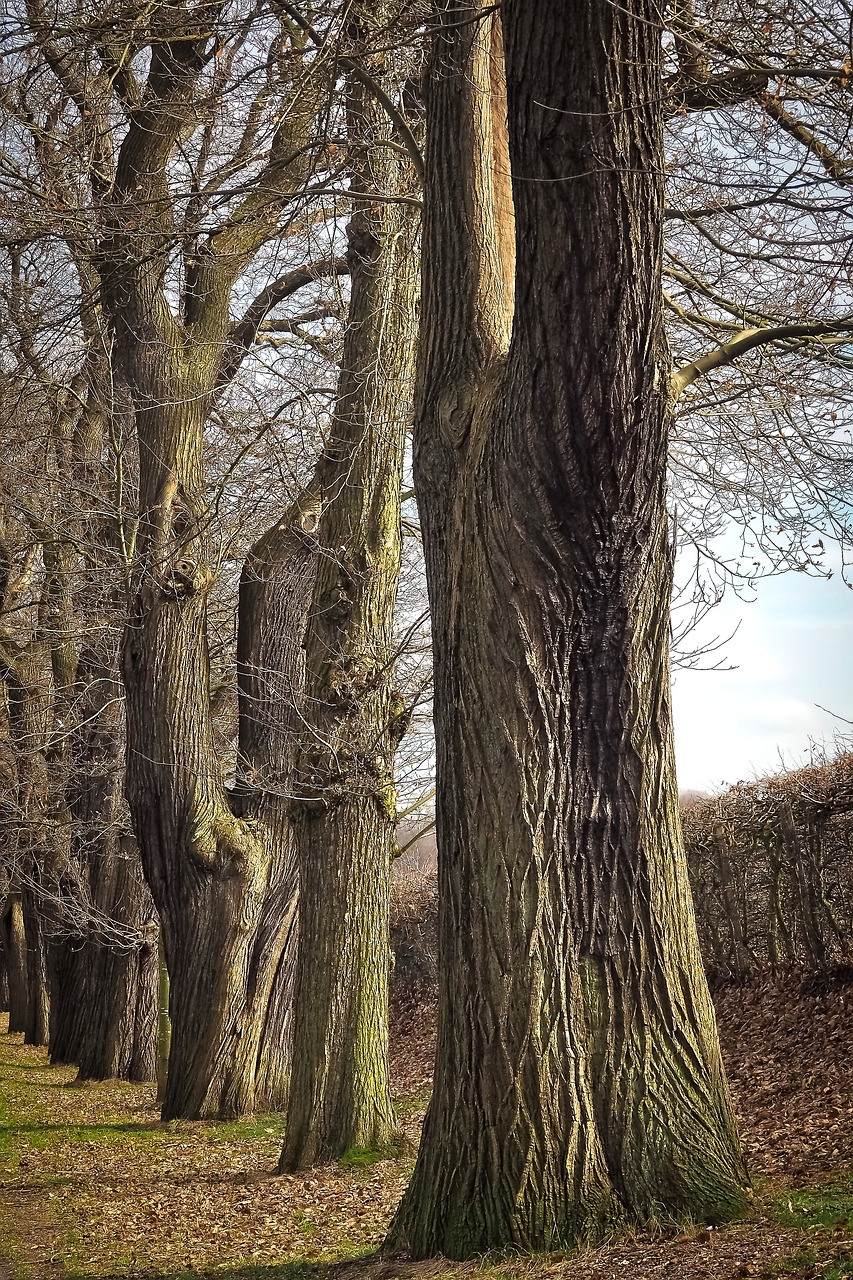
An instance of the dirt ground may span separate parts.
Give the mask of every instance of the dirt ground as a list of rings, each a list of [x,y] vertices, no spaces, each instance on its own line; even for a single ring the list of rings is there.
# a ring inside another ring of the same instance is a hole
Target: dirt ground
[[[705,1228],[632,1235],[577,1254],[414,1265],[372,1259],[409,1176],[430,1082],[435,1017],[430,1000],[411,996],[394,1008],[392,1071],[403,1139],[396,1153],[376,1163],[358,1159],[296,1176],[278,1177],[273,1173],[281,1139],[281,1118],[273,1115],[235,1124],[159,1123],[151,1087],[109,1082],[76,1087],[72,1069],[48,1066],[44,1051],[23,1047],[20,1036],[0,1035],[0,1280],[118,1279],[209,1280],[385,1280],[421,1276],[489,1276],[510,1280],[617,1280],[725,1280],[753,1276],[835,1280],[853,1271],[853,986],[807,983],[793,975],[744,988],[728,987],[716,996],[722,1043],[756,1196],[751,1220],[714,1231]]]

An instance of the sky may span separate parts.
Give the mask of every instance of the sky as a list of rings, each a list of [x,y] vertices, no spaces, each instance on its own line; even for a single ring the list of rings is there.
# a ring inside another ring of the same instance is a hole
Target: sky
[[[728,664],[736,669],[725,671],[678,670],[674,675],[675,741],[679,788],[715,792],[727,786],[809,763],[811,741],[831,746],[836,733],[852,734],[853,722],[853,593],[837,572],[828,580],[791,572],[758,583],[753,604],[727,597],[709,616],[696,634],[710,639],[727,635],[740,623],[737,633],[724,649]]]

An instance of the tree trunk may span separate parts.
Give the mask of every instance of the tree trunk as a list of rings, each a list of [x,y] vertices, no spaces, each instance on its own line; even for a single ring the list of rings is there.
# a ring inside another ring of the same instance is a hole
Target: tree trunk
[[[26,1028],[27,1008],[26,942],[25,938],[20,893],[12,892],[7,897],[0,915],[0,941],[6,961],[9,997],[9,1033],[24,1032]]]
[[[661,325],[662,160],[659,24],[655,8],[537,0],[503,6],[508,108],[504,106],[499,19],[471,24],[471,9],[453,0],[436,41],[429,101],[425,247],[425,299],[415,436],[416,468],[434,629],[441,970],[436,1081],[413,1178],[391,1230],[388,1247],[460,1258],[504,1247],[540,1250],[575,1244],[619,1221],[674,1215],[719,1222],[745,1208],[745,1180],[698,944],[681,839],[672,748],[668,660],[670,571],[665,494],[669,366]]]
[[[254,1107],[264,1031],[281,1028],[286,1018],[266,1018],[271,994],[288,992],[277,978],[282,951],[294,936],[295,866],[280,761],[265,761],[229,795],[217,756],[210,703],[207,607],[216,564],[204,466],[204,425],[215,391],[230,378],[231,300],[238,281],[258,251],[275,235],[277,213],[305,184],[313,165],[314,120],[327,92],[326,61],[301,55],[295,39],[281,75],[278,122],[261,176],[216,232],[206,234],[186,257],[181,313],[175,314],[165,285],[173,260],[175,215],[168,177],[184,128],[197,117],[199,78],[209,59],[210,15],[195,10],[187,15],[180,40],[152,43],[144,109],[134,113],[119,149],[102,246],[103,297],[115,333],[114,360],[133,400],[139,449],[139,524],[135,562],[135,599],[122,648],[128,731],[126,791],[147,879],[160,917],[170,982],[171,1048],[163,1117],[235,1116]],[[299,616],[298,601],[273,596],[292,568],[301,582],[313,583],[313,551],[299,511],[271,531],[296,550],[295,564],[263,566],[271,587],[260,586],[261,612],[275,626],[278,614]],[[282,715],[264,691],[280,683],[280,671],[273,664],[254,675],[273,722]],[[275,648],[274,638],[250,636],[259,619],[240,620],[239,629],[251,652]],[[285,638],[287,653],[301,645],[303,628]]]
[[[9,693],[10,722],[17,763],[17,800],[21,823],[17,851],[21,873],[21,907],[26,955],[26,980],[27,1002],[24,1030],[25,1043],[40,1046],[49,1043],[49,1002],[45,916],[53,911],[56,886],[52,876],[51,835],[47,819],[50,788],[44,753],[51,702],[50,680],[46,670],[44,646],[34,639],[21,651],[15,671],[8,670],[6,676]]]
[[[123,849],[116,840],[100,863],[92,863],[92,906],[105,923],[102,935],[95,930],[86,947],[85,999],[86,1027],[77,1061],[80,1079],[121,1079],[148,1081],[156,1079],[157,933],[156,917],[134,842],[125,840]],[[106,929],[117,935],[111,943]]]
[[[169,1014],[169,994],[170,986],[162,935],[160,934],[158,942],[157,1031],[156,1058],[157,1103],[162,1107],[165,1096],[171,1041],[171,1022]]]
[[[47,946],[44,929],[41,895],[31,887],[26,886],[22,889],[21,902],[26,954],[26,990],[27,998],[24,1028],[24,1042],[29,1045],[45,1046],[49,1043],[50,1005],[47,971]]]
[[[392,763],[403,725],[403,700],[394,688],[393,620],[401,558],[400,499],[403,455],[411,402],[419,276],[415,246],[417,219],[405,203],[359,203],[348,227],[351,297],[335,414],[322,473],[324,505],[319,528],[321,549],[308,638],[303,743],[297,770],[296,824],[300,874],[300,938],[292,1084],[280,1170],[288,1171],[335,1158],[351,1148],[381,1149],[392,1137],[394,1122],[388,1076],[389,875],[397,825]],[[354,74],[348,93],[348,136],[355,167],[351,186],[363,193],[404,191],[410,182],[408,167],[391,148],[392,130],[386,112]],[[370,20],[382,27],[382,16],[353,21],[351,32],[359,57],[375,80],[386,76],[386,55],[365,56],[371,44]]]
[[[89,1012],[85,990],[87,940],[80,936],[51,941],[48,953],[50,1000],[50,1024],[48,1045],[50,1060],[53,1064],[75,1064],[79,1062],[89,1020]]]
[[[293,936],[295,869],[287,809],[288,758],[266,756],[284,732],[277,726],[295,716],[294,692],[300,685],[301,644],[314,570],[311,513],[297,504],[250,556],[242,591],[238,666],[244,674],[240,717],[258,722],[264,748],[242,765],[233,797],[226,792],[214,743],[210,707],[206,608],[212,575],[205,537],[200,462],[204,397],[170,408],[161,350],[148,353],[157,370],[146,384],[164,386],[156,404],[138,414],[141,449],[141,503],[140,560],[145,572],[126,634],[123,671],[127,693],[128,735],[127,794],[146,874],[161,920],[170,983],[171,1049],[162,1117],[235,1116],[254,1109],[256,1078],[268,1006],[285,942]],[[257,688],[245,692],[247,667]]]

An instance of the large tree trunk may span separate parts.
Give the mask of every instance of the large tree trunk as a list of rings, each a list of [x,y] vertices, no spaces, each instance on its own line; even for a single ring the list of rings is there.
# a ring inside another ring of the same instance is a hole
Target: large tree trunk
[[[388,907],[390,864],[395,843],[396,817],[393,765],[403,719],[403,701],[394,688],[393,621],[401,557],[400,494],[404,444],[410,416],[419,275],[415,247],[417,219],[405,203],[358,204],[349,224],[349,259],[352,290],[335,415],[322,471],[324,505],[319,528],[321,549],[308,638],[303,743],[297,770],[296,824],[300,874],[300,938],[292,1084],[280,1170],[291,1170],[339,1156],[349,1148],[381,1148],[391,1139],[394,1123],[388,1076]],[[348,134],[355,165],[352,187],[363,194],[405,191],[409,168],[391,148],[392,132],[387,115],[358,77],[351,77],[348,102]],[[354,19],[351,34],[371,76],[383,79],[387,54],[364,58],[372,32]]]
[[[628,9],[591,0],[514,0],[505,7],[507,108],[502,99],[499,19],[470,24],[471,8],[452,1],[438,36],[430,92],[424,319],[415,448],[434,632],[441,971],[436,1082],[412,1181],[388,1242],[413,1254],[460,1257],[508,1246],[534,1251],[575,1243],[620,1220],[674,1214],[718,1222],[743,1209],[745,1179],[697,940],[680,834],[672,747],[668,661],[670,567],[664,499],[669,369],[660,316],[662,185],[658,14],[650,3]]]
[[[295,865],[286,807],[289,770],[280,721],[292,718],[303,658],[300,651],[314,570],[311,527],[316,518],[297,503],[254,551],[244,574],[238,659],[242,676],[241,718],[261,726],[262,746],[241,739],[241,775],[232,798],[226,792],[213,740],[206,627],[206,603],[212,577],[201,524],[200,450],[203,409],[185,404],[170,412],[165,387],[158,404],[140,413],[142,527],[139,556],[146,570],[126,636],[124,662],[128,720],[127,792],[145,871],[161,919],[170,983],[171,1047],[163,1117],[236,1116],[259,1103],[282,1105],[266,1059],[260,1099],[256,1095],[264,1032],[281,1028],[284,1018],[267,1016],[271,996],[289,997],[287,983],[276,982],[283,950],[294,939]],[[246,671],[255,668],[257,691],[245,689]],[[267,754],[281,746],[282,756]]]
[[[230,796],[217,755],[210,704],[207,606],[216,564],[204,471],[204,425],[214,394],[232,375],[230,303],[235,284],[260,248],[275,235],[277,212],[304,184],[311,169],[314,122],[327,88],[326,60],[302,57],[298,40],[291,40],[281,77],[278,121],[257,190],[251,189],[215,232],[204,232],[186,255],[181,315],[173,313],[165,282],[173,268],[175,216],[168,175],[185,127],[197,121],[197,83],[210,57],[210,19],[207,9],[192,9],[181,18],[179,39],[153,41],[143,106],[133,113],[116,161],[100,261],[105,303],[115,334],[114,359],[133,400],[139,446],[139,529],[136,547],[136,595],[125,637],[123,660],[128,726],[126,789],[145,872],[160,918],[170,982],[171,1050],[162,1116],[238,1115],[254,1106],[265,1031],[284,1027],[285,1016],[266,1017],[272,993],[287,997],[288,985],[278,980],[282,951],[294,936],[295,871],[284,787],[247,774]],[[263,1088],[269,1093],[272,1081],[268,1057],[263,1064]],[[299,515],[278,527],[304,532]],[[276,670],[260,673],[259,684],[275,684]],[[272,302],[266,301],[257,316],[259,324]]]

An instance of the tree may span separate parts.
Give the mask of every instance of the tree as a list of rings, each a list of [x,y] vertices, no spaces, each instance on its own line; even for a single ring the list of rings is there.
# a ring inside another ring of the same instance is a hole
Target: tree
[[[24,68],[18,78],[17,127],[33,135],[49,195],[46,235],[55,237],[80,259],[105,322],[110,383],[128,403],[137,443],[138,477],[126,495],[138,511],[116,529],[127,563],[131,617],[123,646],[123,673],[127,690],[129,763],[126,788],[145,870],[162,922],[171,979],[173,1038],[164,1114],[229,1113],[282,1102],[286,1064],[279,1045],[265,1057],[264,1037],[278,1037],[283,1019],[270,1014],[269,1000],[289,995],[280,959],[294,933],[295,865],[279,761],[250,757],[230,788],[210,688],[211,601],[223,549],[207,425],[269,313],[300,289],[336,273],[336,257],[312,253],[312,212],[298,234],[304,182],[325,154],[325,137],[314,121],[329,95],[327,60],[306,56],[305,42],[280,13],[222,14],[217,5],[156,6],[142,18],[120,7],[103,10],[93,22],[70,12],[57,24],[35,0],[26,7]],[[246,592],[240,662],[277,650],[251,630],[275,627],[290,602],[288,573],[268,560],[269,551],[306,560],[301,508],[278,495],[273,529],[253,560],[262,589]],[[270,695],[282,673],[273,668],[255,673],[262,696],[240,710],[256,723],[287,716]],[[32,183],[14,135],[7,166],[22,190]],[[303,616],[283,642],[284,658],[300,669]],[[231,76],[244,88],[239,121],[221,109]],[[279,241],[298,236],[299,266],[282,271]],[[260,289],[243,279],[247,267],[270,243]],[[279,745],[275,735],[257,731],[253,744]],[[56,157],[74,181],[56,182]]]
[[[851,530],[849,438],[844,427],[850,396],[850,299],[845,284],[849,245],[850,103],[848,16],[842,5],[763,2],[750,7],[713,0],[680,0],[666,11],[664,39],[667,190],[663,283],[668,335],[677,367],[678,412],[672,436],[670,504],[676,513],[680,547],[691,552],[696,602],[713,603],[725,587],[789,569],[828,574],[834,541],[844,561]]]
[[[327,358],[328,334],[315,328],[340,310],[316,286],[347,272],[337,217],[362,199],[412,212],[419,201],[363,185],[339,190],[337,69],[347,70],[402,135],[403,152],[419,159],[399,109],[369,76],[340,54],[335,10],[324,16],[321,36],[287,4],[264,5],[245,14],[213,4],[156,6],[141,19],[119,7],[100,11],[97,22],[52,21],[38,0],[26,8],[22,59],[32,75],[19,77],[18,129],[32,134],[40,161],[51,173],[43,236],[61,239],[89,272],[91,292],[106,319],[111,382],[128,402],[138,449],[136,513],[117,529],[127,559],[130,614],[122,652],[129,728],[126,789],[145,870],[162,921],[173,1027],[164,1115],[232,1114],[256,1105],[280,1105],[286,1084],[296,911],[296,866],[291,817],[294,759],[304,676],[303,638],[314,581],[318,506],[337,484],[324,459],[314,479],[280,484],[293,459],[280,456],[274,493],[255,483],[249,503],[241,463],[271,436],[292,403],[294,435],[305,426],[312,396],[329,391],[295,375],[293,362],[277,356],[293,338]],[[234,379],[254,347],[278,361],[273,371],[263,365],[245,396],[263,407],[278,376],[292,379],[295,395],[260,419],[243,415]],[[371,703],[383,742],[374,750],[390,755],[404,720],[391,707],[391,666],[378,673]],[[396,412],[387,478],[391,496],[365,516],[367,542],[374,514],[392,531],[405,392]],[[386,840],[393,806],[389,759],[374,790],[382,796]],[[313,304],[298,316],[274,314],[302,289],[313,292]],[[228,516],[242,499],[252,508],[249,527]],[[30,178],[17,172],[16,143],[6,159],[22,190]],[[332,441],[333,466],[347,467],[340,441]],[[75,176],[63,186],[53,170]],[[404,236],[394,250],[403,261]]]
[[[2,400],[6,441],[6,484],[2,496],[4,536],[3,669],[14,771],[19,781],[40,779],[4,817],[6,852],[30,941],[30,1005],[44,1010],[31,1032],[47,1038],[52,1060],[79,1064],[82,1076],[151,1078],[156,971],[150,961],[157,921],[144,883],[122,800],[123,735],[116,648],[124,619],[124,591],[112,457],[120,447],[121,415],[109,374],[109,341],[78,238],[70,237],[70,254],[40,242],[38,224],[43,206],[27,191],[15,209],[8,311],[3,329],[4,369]],[[31,121],[35,137],[33,167],[47,190],[68,194],[69,175]],[[38,731],[27,708],[42,707]]]
[[[671,369],[663,335],[660,279],[663,212],[660,22],[655,6],[535,2],[502,7],[444,5],[433,48],[427,130],[423,324],[415,427],[415,461],[434,629],[441,973],[436,1081],[412,1182],[392,1226],[388,1247],[460,1257],[504,1246],[539,1249],[574,1243],[621,1219],[643,1220],[662,1213],[719,1221],[743,1210],[746,1186],[692,914],[678,819],[670,719],[668,659],[670,574],[665,493]]]
[[[401,559],[400,495],[404,451],[410,414],[418,294],[417,201],[405,200],[412,183],[411,166],[395,147],[393,126],[373,87],[392,89],[392,72],[386,9],[355,8],[346,30],[351,45],[347,116],[353,191],[360,199],[348,227],[351,297],[335,411],[321,469],[323,508],[318,530],[320,553],[306,646],[307,676],[302,743],[294,786],[300,873],[300,940],[293,1069],[281,1170],[289,1170],[338,1156],[351,1147],[382,1148],[394,1133],[387,1058],[389,880],[397,817],[393,758],[407,723],[405,701],[395,687],[394,616]],[[402,199],[369,201],[380,193]]]

